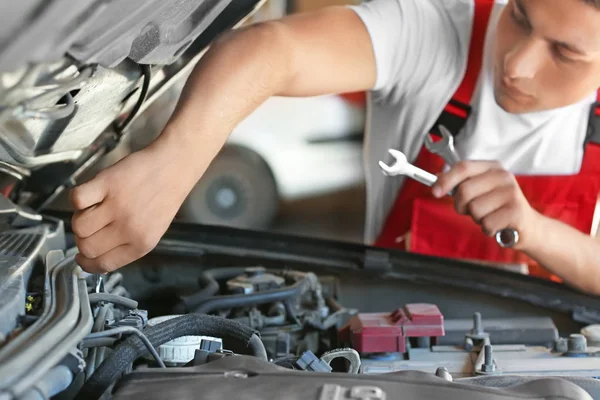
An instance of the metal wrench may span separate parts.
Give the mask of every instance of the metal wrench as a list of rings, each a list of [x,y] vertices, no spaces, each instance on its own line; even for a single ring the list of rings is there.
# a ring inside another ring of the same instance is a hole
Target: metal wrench
[[[425,140],[426,148],[432,153],[441,156],[448,165],[452,166],[459,162],[460,158],[454,146],[454,138],[451,132],[444,125],[439,125],[439,129],[442,136],[441,141],[434,142],[429,135],[426,135]],[[519,242],[519,232],[511,228],[506,228],[496,233],[495,240],[502,248],[512,248]]]
[[[406,156],[401,152],[390,148],[389,153],[393,156],[395,160],[394,164],[390,166],[381,161],[378,163],[384,175],[389,176],[396,176],[401,175],[406,176],[430,187],[432,187],[437,181],[437,176],[436,176],[409,163]],[[507,228],[496,233],[495,238],[497,243],[504,248],[512,248],[518,243],[519,237],[518,231],[511,228]],[[452,191],[449,195],[453,195]]]
[[[446,127],[440,124],[439,129],[442,135],[442,139],[440,141],[434,142],[430,135],[426,135],[425,140],[425,146],[431,153],[439,155],[443,158],[448,165],[452,166],[460,161],[460,158],[457,153],[454,146],[454,137]]]

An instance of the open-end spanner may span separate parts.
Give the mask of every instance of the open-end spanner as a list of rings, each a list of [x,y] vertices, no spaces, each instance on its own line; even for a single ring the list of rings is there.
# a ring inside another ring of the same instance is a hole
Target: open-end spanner
[[[436,154],[442,157],[448,165],[452,166],[460,161],[460,158],[457,153],[454,146],[454,137],[447,128],[440,124],[439,129],[443,139],[434,142],[430,135],[426,135],[425,140],[425,146],[431,153]]]
[[[397,176],[401,175],[409,177],[421,183],[430,187],[434,185],[437,181],[437,176],[436,176],[409,163],[405,155],[398,150],[390,149],[389,152],[396,161],[391,165],[388,165],[381,161],[378,163],[384,175],[389,176]],[[495,238],[496,242],[503,248],[512,248],[519,242],[519,232],[511,228],[507,228],[496,233]],[[448,194],[454,195],[454,190]]]
[[[439,125],[439,130],[442,136],[441,140],[434,142],[432,138],[427,134],[425,138],[425,147],[432,153],[441,156],[448,165],[452,166],[459,162],[460,158],[454,146],[454,138],[451,132],[444,125]],[[511,228],[506,228],[496,233],[495,240],[502,248],[512,248],[519,242],[519,232]]]

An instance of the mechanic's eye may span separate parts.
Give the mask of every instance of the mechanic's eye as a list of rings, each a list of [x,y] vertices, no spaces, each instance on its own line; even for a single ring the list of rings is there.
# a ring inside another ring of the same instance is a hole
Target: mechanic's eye
[[[568,50],[567,50],[562,46],[558,44],[552,46],[552,52],[554,53],[555,57],[559,59],[559,61],[563,62],[564,63],[573,63],[577,61],[572,58],[571,58],[565,54]]]

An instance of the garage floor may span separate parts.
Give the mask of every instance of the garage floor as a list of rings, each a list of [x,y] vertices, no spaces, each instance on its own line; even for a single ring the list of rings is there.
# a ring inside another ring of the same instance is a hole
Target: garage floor
[[[274,224],[268,231],[311,237],[315,238],[362,243],[365,206],[364,186],[359,187],[309,199],[282,204],[279,214]]]

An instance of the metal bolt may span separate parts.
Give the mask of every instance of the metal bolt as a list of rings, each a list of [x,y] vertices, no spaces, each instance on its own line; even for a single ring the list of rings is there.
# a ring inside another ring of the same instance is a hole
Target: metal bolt
[[[571,334],[568,340],[568,351],[571,352],[586,352],[587,350],[587,342],[585,336],[581,334]]]
[[[482,318],[481,313],[477,312],[473,314],[473,325],[471,330],[465,334],[466,337],[474,340],[475,341],[480,341],[485,339],[489,337],[489,334],[486,333],[483,328]]]
[[[486,365],[492,365],[493,363],[493,350],[491,345],[485,345],[484,348],[484,361]]]
[[[554,351],[560,353],[566,353],[568,350],[568,340],[564,338],[558,338],[554,343]]]
[[[475,312],[473,316],[473,326],[472,333],[475,334],[479,335],[479,334],[483,333],[482,320],[481,314],[479,312]]]
[[[446,367],[439,367],[436,371],[435,375],[438,377],[445,379],[447,381],[451,382],[453,381],[453,377],[452,376],[449,372]]]
[[[473,349],[474,345],[474,343],[472,338],[467,337],[465,340],[464,344],[465,350],[470,351]]]
[[[492,346],[490,345],[485,345],[484,348],[484,362],[482,366],[482,371],[487,372],[494,372],[495,370],[495,366],[493,357],[493,353]]]

